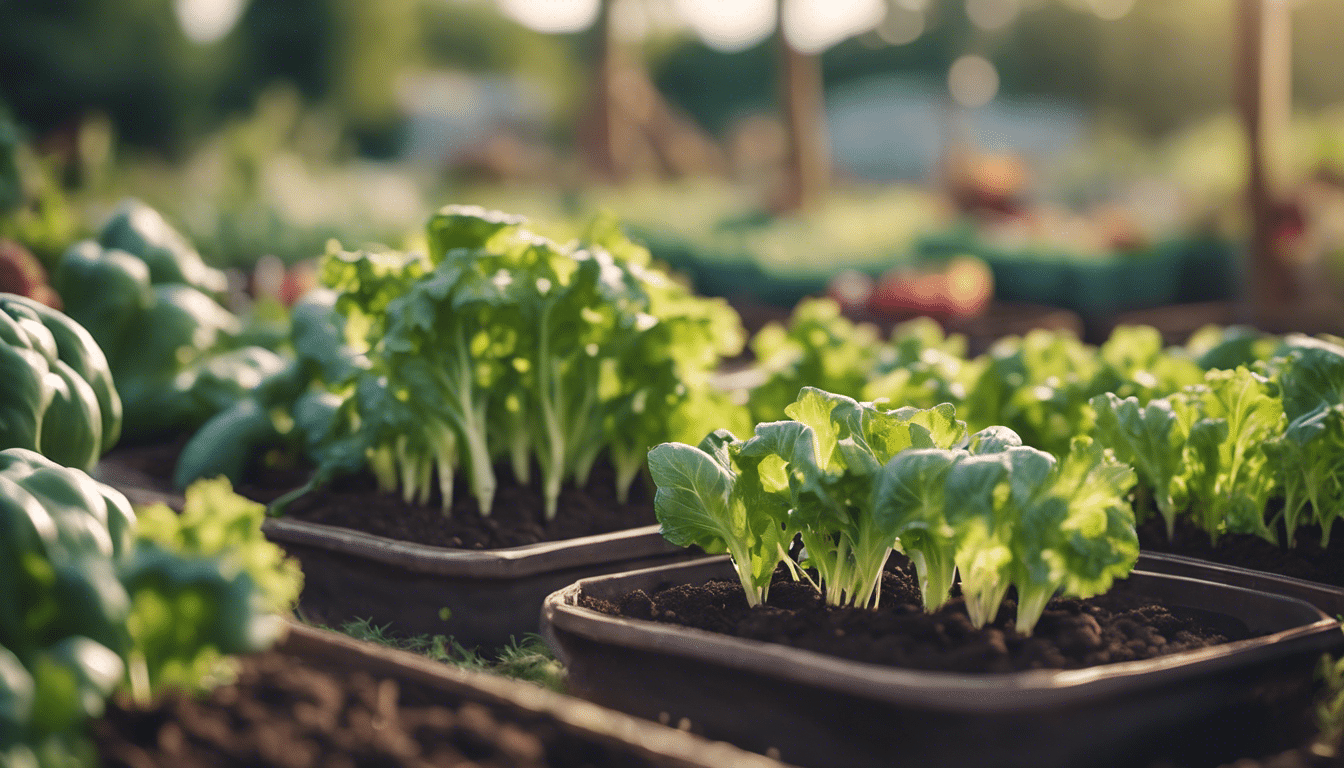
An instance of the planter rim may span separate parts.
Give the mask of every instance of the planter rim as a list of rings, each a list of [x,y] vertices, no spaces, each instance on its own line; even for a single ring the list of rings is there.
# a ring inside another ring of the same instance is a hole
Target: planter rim
[[[739,749],[725,742],[707,740],[682,731],[620,713],[580,699],[551,691],[535,685],[482,672],[457,669],[410,652],[374,645],[334,632],[287,621],[286,635],[277,648],[297,654],[320,657],[376,673],[408,679],[443,692],[554,719],[566,727],[600,743],[624,746],[674,764],[678,768],[716,768],[729,765],[747,768],[788,768],[778,761]]]
[[[662,538],[659,525],[654,524],[601,534],[502,548],[476,550],[443,547],[401,540],[342,527],[280,516],[265,518],[261,530],[273,541],[308,546],[355,556],[395,566],[420,574],[473,578],[513,579],[613,561],[612,552],[619,551],[619,561],[684,552]],[[180,512],[185,501],[184,496],[131,485],[112,483],[136,506],[163,503]]]
[[[1242,588],[1285,590],[1279,593],[1310,601],[1305,595],[1310,595],[1335,600],[1344,600],[1344,587],[1322,582],[1279,574],[1274,572],[1221,563],[1191,556],[1155,551],[1140,551],[1138,568],[1142,568],[1146,563],[1162,567],[1183,567],[1207,572],[1212,576],[1230,576],[1254,584],[1254,587]]]
[[[771,677],[886,702],[975,714],[996,714],[1077,704],[1102,696],[1111,696],[1176,681],[1194,674],[1210,674],[1235,668],[1249,655],[1272,656],[1315,643],[1323,651],[1336,643],[1329,633],[1339,634],[1341,625],[1310,604],[1297,599],[1178,576],[1135,570],[1130,577],[1205,585],[1280,602],[1317,618],[1299,626],[1262,636],[1144,660],[1111,663],[1077,670],[1032,670],[1008,673],[967,673],[915,670],[848,660],[790,646],[729,636],[693,628],[611,616],[578,606],[577,599],[589,583],[656,573],[674,582],[680,570],[716,568],[715,573],[690,577],[688,581],[733,577],[730,557],[723,556],[686,563],[648,568],[612,576],[583,579],[548,596],[543,607],[543,632],[554,649],[564,648],[552,635],[558,629],[595,641],[717,664]]]
[[[284,517],[270,517],[263,522],[262,529],[268,538],[281,542],[314,547],[365,558],[424,574],[478,578],[516,578],[611,561],[615,552],[623,560],[685,551],[666,542],[656,524],[596,535],[496,549],[477,550],[449,548],[399,540],[346,528]]]

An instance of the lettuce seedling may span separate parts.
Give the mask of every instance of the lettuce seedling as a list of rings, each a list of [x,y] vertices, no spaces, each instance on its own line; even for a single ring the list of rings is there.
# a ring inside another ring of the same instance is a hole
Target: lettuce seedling
[[[1153,498],[1171,536],[1177,514],[1187,514],[1215,540],[1222,532],[1253,533],[1274,542],[1275,535],[1264,519],[1265,506],[1277,487],[1277,475],[1266,450],[1266,443],[1283,432],[1285,422],[1282,402],[1266,378],[1243,367],[1233,371],[1209,370],[1203,383],[1140,407],[1136,397],[1122,399],[1108,393],[1091,400],[1098,415],[1096,432],[1099,442],[1113,450],[1119,459],[1135,467],[1146,493]]]
[[[649,470],[657,486],[654,504],[664,537],[677,546],[697,546],[710,554],[729,553],[750,606],[761,605],[767,598],[771,579],[777,565],[787,557],[786,548],[794,536],[786,530],[788,507],[787,482],[775,466],[762,473],[761,461],[740,455],[743,443],[726,430],[717,430],[696,447],[672,442],[657,446],[648,453]]]
[[[658,490],[654,504],[665,535],[676,544],[697,544],[713,552],[730,552],[751,605],[764,601],[772,571],[782,561],[802,577],[785,551],[796,534],[804,546],[803,568],[814,569],[828,605],[876,606],[882,569],[894,547],[905,553],[915,565],[926,610],[945,604],[958,570],[968,612],[978,627],[993,619],[1011,586],[1019,592],[1017,630],[1029,634],[1051,596],[1060,591],[1083,597],[1099,594],[1134,567],[1138,552],[1133,513],[1126,499],[1135,473],[1087,437],[1075,438],[1063,460],[1022,444],[1019,435],[1004,427],[991,427],[968,438],[950,403],[924,410],[909,408],[889,411],[813,388],[804,388],[786,411],[792,420],[757,425],[754,437],[742,442],[722,430],[696,448],[675,444],[659,445],[649,456]]]
[[[755,436],[740,448],[741,455],[783,462],[790,493],[789,527],[798,531],[807,554],[804,565],[816,569],[829,605],[865,605],[877,603],[881,572],[904,523],[913,529],[916,523],[901,513],[877,514],[879,479],[885,464],[907,448],[948,448],[965,439],[965,426],[948,403],[928,410],[906,408],[890,411],[806,386],[785,413],[795,420],[758,425]],[[895,486],[890,483],[884,488],[894,492]]]
[[[1280,355],[1269,364],[1282,391],[1284,411],[1288,424],[1281,437],[1265,445],[1282,480],[1285,500],[1282,516],[1292,545],[1292,535],[1309,505],[1312,511],[1311,518],[1322,529],[1322,547],[1328,545],[1333,523],[1344,511],[1344,347],[1328,341],[1295,335],[1285,339]]]
[[[1091,382],[1101,368],[1094,351],[1069,333],[1036,329],[1021,337],[1011,337],[998,341],[988,352],[982,371],[967,395],[963,414],[972,430],[991,426],[1006,426],[1020,435],[1026,444],[1057,454],[1066,451],[1071,437],[1090,429],[1092,415],[1086,408]]]
[[[1025,443],[1062,457],[1068,450],[1073,435],[1091,433],[1095,417],[1090,398],[1109,392],[1121,397],[1134,396],[1140,405],[1202,381],[1203,372],[1188,353],[1180,348],[1164,349],[1157,330],[1142,326],[1119,326],[1099,349],[1083,344],[1070,333],[1035,330],[1020,338],[1010,337],[994,345],[982,363],[984,367],[966,397],[965,416],[972,429],[1001,424],[1019,432]]]
[[[946,335],[936,321],[928,318],[918,318],[898,325],[893,329],[886,349],[880,350],[874,376],[863,386],[862,395],[865,400],[926,408],[943,403],[959,404],[965,400],[969,385],[979,377],[984,359],[966,360],[966,338],[958,334]]]
[[[1134,472],[1085,436],[1075,438],[1068,453],[1060,461],[1040,450],[1019,445],[1002,434],[972,442],[972,452],[963,452],[946,477],[949,522],[957,534],[957,562],[964,599],[973,624],[979,627],[994,619],[1010,586],[1017,591],[1016,630],[1029,635],[1051,597],[1060,592],[1084,598],[1103,592],[1132,569],[1139,553],[1133,513],[1125,497],[1134,482]]]

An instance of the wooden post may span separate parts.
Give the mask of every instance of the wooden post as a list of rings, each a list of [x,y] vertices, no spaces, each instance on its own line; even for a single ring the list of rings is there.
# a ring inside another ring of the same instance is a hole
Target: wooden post
[[[588,35],[591,41],[591,85],[589,113],[581,123],[580,144],[584,147],[591,170],[602,180],[610,182],[624,180],[628,173],[628,132],[618,113],[616,90],[619,85],[619,44],[615,37],[611,17],[612,0],[600,0],[598,15]]]
[[[780,95],[788,144],[788,176],[790,188],[785,191],[782,202],[784,209],[798,210],[814,206],[826,193],[829,186],[831,161],[824,112],[824,95],[820,55],[804,53],[793,46],[785,35],[783,20],[786,0],[777,0],[777,32],[780,55]]]
[[[1297,293],[1291,264],[1277,235],[1280,228],[1279,213],[1282,209],[1275,165],[1275,144],[1287,125],[1291,97],[1290,34],[1289,3],[1285,0],[1235,0],[1238,4],[1236,62],[1237,101],[1248,143],[1249,169],[1247,196],[1252,228],[1246,275],[1246,295],[1252,320],[1271,322],[1291,307]]]

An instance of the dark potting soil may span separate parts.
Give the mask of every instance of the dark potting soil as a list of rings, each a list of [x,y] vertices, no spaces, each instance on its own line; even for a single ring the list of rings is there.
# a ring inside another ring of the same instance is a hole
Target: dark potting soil
[[[192,435],[188,433],[155,442],[117,446],[102,459],[101,468],[113,485],[120,483],[141,486],[153,491],[168,494],[178,492],[173,483],[173,475],[179,456]],[[263,503],[269,503],[285,493],[304,484],[311,474],[311,467],[277,449],[257,452],[244,470],[242,479],[233,489],[244,497]]]
[[[596,743],[544,717],[501,710],[472,702],[443,703],[444,693],[429,699],[422,692],[364,672],[318,667],[299,658],[272,651],[244,659],[238,680],[199,698],[170,693],[148,708],[136,707],[121,697],[113,698],[104,717],[93,725],[92,734],[104,768],[205,768],[274,766],[278,768],[382,766],[478,766],[482,768],[650,768],[653,764],[644,757]]]
[[[1030,638],[1014,633],[1015,602],[1010,593],[994,622],[979,630],[972,626],[960,596],[930,615],[923,611],[914,571],[903,557],[884,572],[879,608],[871,609],[827,607],[812,585],[792,581],[782,570],[776,573],[767,604],[750,610],[738,582],[715,581],[702,585],[677,585],[649,594],[639,589],[614,602],[583,596],[579,605],[613,615],[678,624],[740,637],[788,645],[853,660],[914,669],[963,672],[1010,672],[1031,669],[1072,669],[1108,663],[1144,659],[1240,639],[1248,634],[1239,626],[1214,627],[1193,616],[1179,615],[1149,599],[1118,590],[1091,599],[1052,598]]]
[[[1321,548],[1320,528],[1313,525],[1299,528],[1292,548],[1274,544],[1257,536],[1244,534],[1222,534],[1215,546],[1207,533],[1186,519],[1177,518],[1173,539],[1168,539],[1164,521],[1156,514],[1138,526],[1141,550],[1176,554],[1338,586],[1344,586],[1344,527],[1336,527],[1328,547]],[[1280,529],[1280,541],[1286,539]]]
[[[631,488],[630,498],[624,505],[616,500],[613,469],[601,462],[594,466],[588,485],[582,489],[567,485],[562,488],[556,518],[547,523],[539,483],[518,486],[507,467],[497,469],[499,483],[490,517],[481,516],[464,476],[458,475],[450,517],[439,508],[437,491],[429,505],[406,504],[397,493],[381,493],[370,475],[341,478],[289,504],[285,513],[299,519],[358,530],[395,539],[451,548],[492,549],[601,534],[655,523],[650,493],[638,480]],[[189,435],[170,440],[115,448],[103,461],[113,486],[123,483],[172,494],[172,471]],[[245,497],[266,504],[307,482],[310,471],[275,451],[257,453],[234,490]]]
[[[390,538],[450,548],[485,549],[508,547],[607,533],[656,523],[650,495],[639,481],[632,486],[628,503],[617,502],[613,470],[603,462],[594,467],[587,487],[563,486],[555,519],[544,521],[544,503],[539,484],[518,485],[507,470],[498,471],[499,482],[490,516],[482,517],[463,477],[458,477],[450,515],[443,514],[436,495],[427,506],[404,503],[399,493],[381,493],[368,475],[340,479],[291,503],[285,514],[303,520],[358,530]]]

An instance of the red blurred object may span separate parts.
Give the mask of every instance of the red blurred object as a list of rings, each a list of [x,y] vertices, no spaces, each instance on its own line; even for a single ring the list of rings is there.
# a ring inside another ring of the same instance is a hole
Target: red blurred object
[[[251,274],[250,283],[250,292],[254,298],[269,297],[288,307],[294,304],[317,285],[317,268],[315,260],[302,261],[288,268],[276,256],[268,255],[258,260]]]
[[[0,292],[10,293],[24,296],[56,309],[62,309],[61,297],[48,284],[47,275],[41,264],[33,254],[16,241],[0,238]]]
[[[993,277],[989,267],[981,260],[971,257],[956,257],[943,264],[940,270],[928,270],[899,268],[887,271],[878,282],[868,301],[868,311],[880,317],[898,317],[924,315],[936,318],[971,317],[984,312],[993,295]]]

